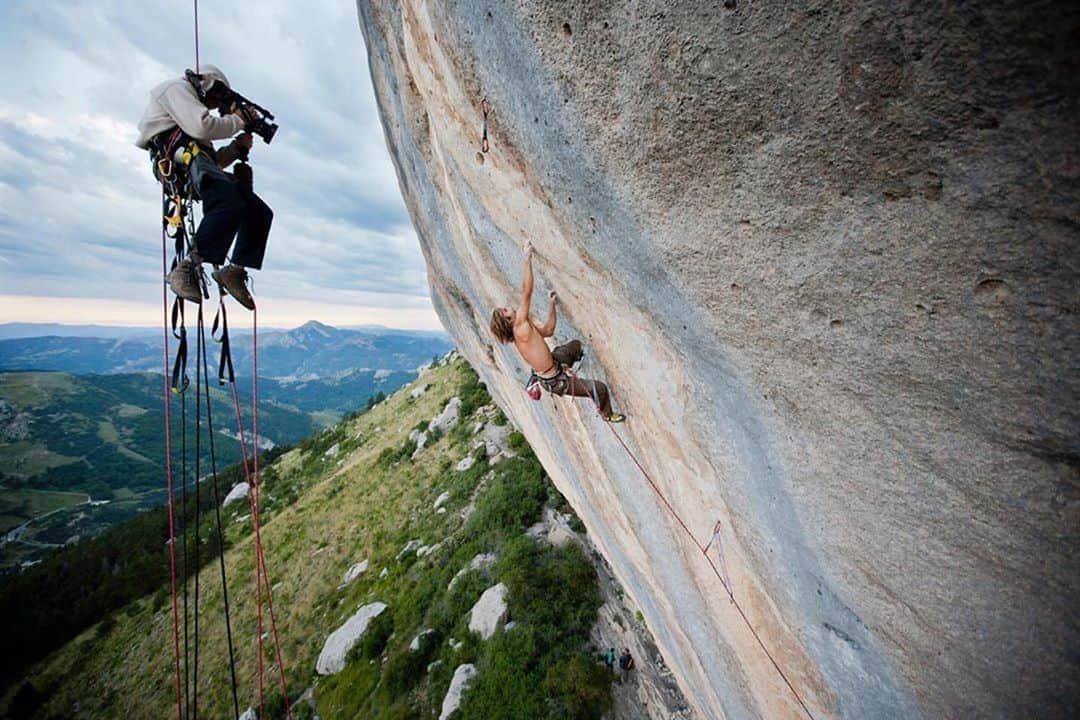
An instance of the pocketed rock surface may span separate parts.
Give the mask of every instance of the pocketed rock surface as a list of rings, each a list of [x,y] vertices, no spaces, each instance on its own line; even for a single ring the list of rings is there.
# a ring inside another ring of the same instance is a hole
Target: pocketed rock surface
[[[1065,717],[1080,695],[1078,523],[1078,227],[1078,11],[1068,3],[778,3],[599,0],[581,2],[369,0],[358,7],[388,146],[428,265],[430,290],[440,319],[512,421],[525,435],[641,612],[687,698],[704,718],[806,718],[805,713],[699,551],[719,523],[719,546],[739,607],[815,718]],[[615,437],[583,400],[531,401],[522,390],[528,372],[512,348],[495,344],[487,328],[492,307],[515,303],[525,241],[536,244],[536,311],[550,289],[561,297],[558,341],[584,339],[587,374],[604,377],[629,421],[616,429],[694,537],[671,516]],[[490,149],[480,151],[481,101],[487,98]]]

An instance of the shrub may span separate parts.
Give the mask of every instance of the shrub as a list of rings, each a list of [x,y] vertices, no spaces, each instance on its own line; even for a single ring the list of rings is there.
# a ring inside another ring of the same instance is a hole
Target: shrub
[[[519,454],[530,449],[530,447],[524,435],[521,432],[515,431],[508,436],[508,443],[510,448]]]
[[[375,659],[381,655],[394,631],[394,622],[392,613],[385,611],[372,620],[363,636],[358,644],[360,656],[366,659]]]
[[[545,675],[544,688],[551,701],[558,706],[558,716],[572,720],[589,720],[603,716],[611,707],[611,675],[606,668],[579,651],[575,653],[565,660],[550,667]]]

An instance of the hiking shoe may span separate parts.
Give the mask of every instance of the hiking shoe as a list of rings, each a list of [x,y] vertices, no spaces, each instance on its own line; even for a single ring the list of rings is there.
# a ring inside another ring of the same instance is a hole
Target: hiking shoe
[[[176,295],[183,299],[197,304],[201,303],[203,298],[198,273],[198,263],[189,256],[180,261],[168,274],[167,279],[169,286]]]
[[[246,286],[248,275],[246,271],[242,266],[231,264],[224,268],[213,272],[212,276],[226,291],[230,295],[248,310],[254,310],[255,306],[254,300]]]
[[[626,416],[619,413],[613,412],[604,420],[610,423],[622,423],[626,421]]]

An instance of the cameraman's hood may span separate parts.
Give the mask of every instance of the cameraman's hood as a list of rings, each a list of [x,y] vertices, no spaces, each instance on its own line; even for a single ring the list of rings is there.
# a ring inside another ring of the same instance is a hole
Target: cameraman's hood
[[[203,93],[208,92],[215,82],[221,82],[227,87],[231,88],[229,81],[221,70],[217,66],[209,64],[200,64],[199,73],[201,77],[200,82],[200,88]]]

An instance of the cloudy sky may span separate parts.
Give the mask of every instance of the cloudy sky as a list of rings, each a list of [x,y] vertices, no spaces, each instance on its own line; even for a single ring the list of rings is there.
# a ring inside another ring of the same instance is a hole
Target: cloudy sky
[[[19,321],[150,325],[161,322],[159,189],[149,173],[147,155],[132,144],[152,86],[194,65],[192,4],[178,0],[1,0],[0,5],[0,62],[6,70],[0,88],[0,322]],[[236,89],[273,111],[281,127],[270,147],[257,140],[252,155],[257,192],[276,210],[264,270],[254,275],[262,325],[289,327],[313,318],[335,325],[375,324],[420,328],[439,327],[429,301],[423,260],[400,195],[377,113],[354,3],[350,0],[262,0],[250,3],[225,0],[200,1],[200,60],[221,66]]]

